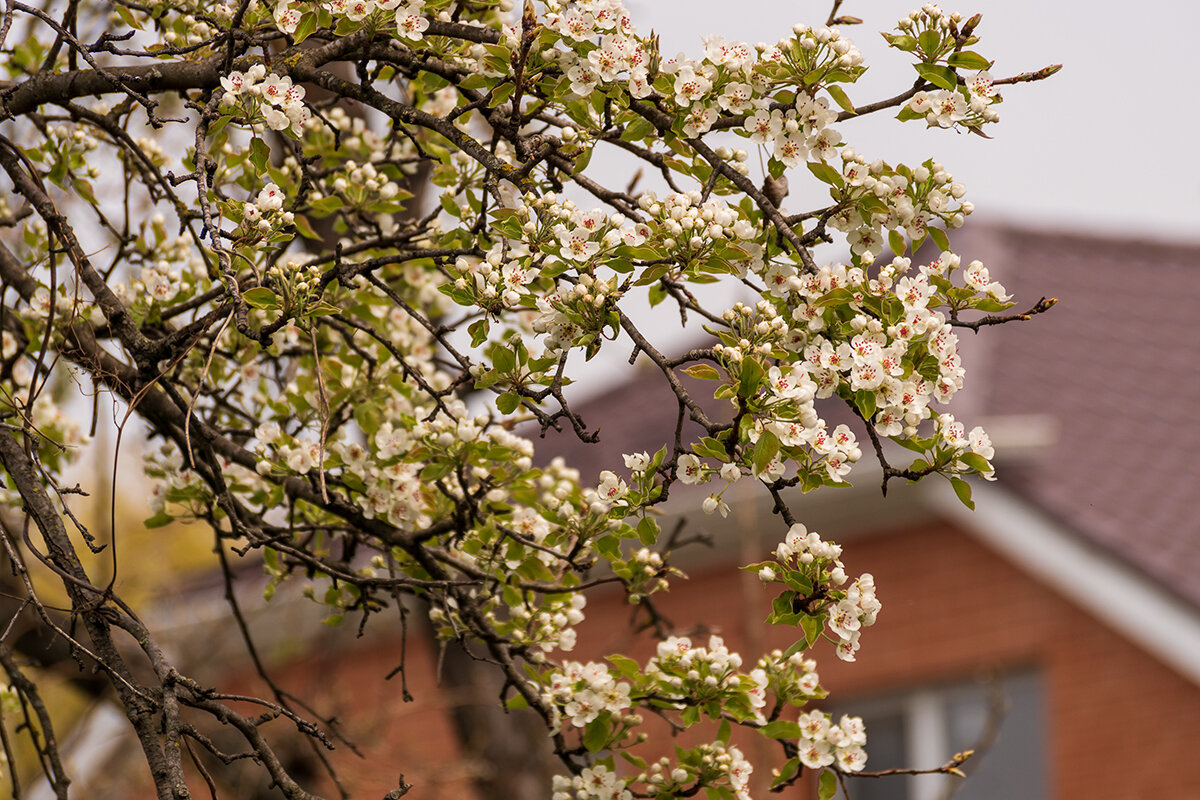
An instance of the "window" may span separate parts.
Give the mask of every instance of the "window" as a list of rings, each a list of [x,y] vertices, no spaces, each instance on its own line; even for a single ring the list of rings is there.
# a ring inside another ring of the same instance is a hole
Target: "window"
[[[957,800],[1041,800],[1048,796],[1043,692],[1038,674],[1025,671],[1000,678],[931,687],[869,699],[830,709],[836,721],[843,713],[862,717],[867,728],[868,771],[907,767],[926,768],[942,765],[955,753],[974,748],[977,754],[964,765],[965,779],[942,775],[847,780],[851,800],[942,800],[952,795]]]

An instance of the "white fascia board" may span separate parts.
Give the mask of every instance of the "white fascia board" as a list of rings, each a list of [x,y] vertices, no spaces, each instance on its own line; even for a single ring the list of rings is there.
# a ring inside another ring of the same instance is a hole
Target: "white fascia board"
[[[1038,579],[1200,686],[1200,610],[1168,591],[1148,577],[1081,539],[1079,535],[1051,520],[998,484],[973,484],[975,511],[968,510],[958,501],[948,483],[939,480],[926,487],[925,498],[930,508],[970,533]]]

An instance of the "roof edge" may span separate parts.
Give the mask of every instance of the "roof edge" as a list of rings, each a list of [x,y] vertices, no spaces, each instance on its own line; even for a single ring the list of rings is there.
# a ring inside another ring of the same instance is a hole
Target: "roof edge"
[[[1034,509],[1026,500],[995,484],[974,485],[975,511],[963,507],[946,483],[927,487],[922,497],[928,506],[980,540],[1200,686],[1200,610],[1108,553],[1082,540],[1077,534]]]

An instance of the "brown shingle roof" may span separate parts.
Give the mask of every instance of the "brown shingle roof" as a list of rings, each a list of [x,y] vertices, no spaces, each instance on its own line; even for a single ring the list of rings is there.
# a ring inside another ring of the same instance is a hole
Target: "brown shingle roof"
[[[1146,571],[1194,603],[1200,606],[1200,471],[1197,467],[1200,429],[1191,419],[1200,408],[1200,247],[997,228],[1004,249],[989,265],[1023,305],[1045,295],[1060,297],[1060,305],[1035,321],[1002,330],[988,356],[986,409],[990,413],[1050,413],[1058,420],[1059,438],[1042,456],[1002,480],[1063,523]]]

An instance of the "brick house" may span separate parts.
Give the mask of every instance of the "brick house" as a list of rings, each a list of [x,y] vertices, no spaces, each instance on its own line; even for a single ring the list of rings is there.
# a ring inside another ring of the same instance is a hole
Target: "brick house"
[[[827,646],[817,660],[834,709],[863,715],[868,727],[869,769],[937,766],[958,750],[979,747],[959,799],[1200,797],[1200,653],[1200,472],[1192,455],[1200,445],[1200,430],[1188,417],[1200,404],[1200,338],[1194,323],[1200,296],[1200,248],[1002,227],[956,233],[953,245],[966,259],[981,258],[1024,308],[1044,295],[1063,299],[1051,312],[1030,322],[961,338],[969,389],[956,399],[956,417],[985,425],[996,443],[999,481],[975,486],[976,512],[961,507],[943,480],[892,488],[884,501],[864,456],[852,489],[820,491],[792,507],[806,525],[843,544],[848,571],[873,573],[885,607],[876,625],[866,631],[857,663],[840,663]],[[678,622],[701,620],[746,653],[790,644],[788,632],[762,626],[770,602],[753,577],[729,567],[762,559],[785,532],[763,498],[735,503],[727,521],[701,515],[694,495],[689,518],[712,532],[717,544],[688,567],[691,580],[673,585],[666,608]],[[608,459],[589,462],[595,470],[621,463],[617,454],[655,447],[674,426],[674,403],[647,374],[582,408],[584,420],[600,428]],[[946,795],[946,777],[851,781],[854,800],[929,800]],[[612,642],[625,644],[629,637],[612,624]]]
[[[1050,314],[962,342],[969,383],[955,416],[987,427],[996,444],[999,481],[975,487],[976,512],[961,508],[943,481],[896,487],[883,499],[866,457],[852,476],[854,488],[818,492],[793,506],[808,527],[844,545],[848,571],[874,573],[884,607],[853,665],[838,661],[829,646],[816,651],[832,710],[865,717],[871,769],[938,766],[959,749],[979,749],[955,797],[973,800],[1200,798],[1200,528],[1200,474],[1193,455],[1200,447],[1200,344],[1194,307],[1200,300],[1200,248],[1001,227],[956,234],[956,251],[983,260],[1025,308],[1044,294],[1063,300]],[[336,713],[367,759],[334,753],[352,796],[381,797],[405,774],[418,798],[472,797],[471,779],[482,766],[461,760],[449,712],[458,705],[493,702],[491,688],[466,697],[435,688],[436,652],[420,638],[409,641],[407,679],[415,702],[401,704],[396,680],[383,679],[397,665],[397,641],[378,634],[363,640],[309,636],[301,623],[271,621],[280,663],[277,679],[301,697],[314,692],[321,711]],[[661,605],[682,631],[715,631],[746,656],[792,643],[790,632],[763,626],[771,596],[735,565],[763,559],[786,529],[745,479],[731,490],[732,513],[724,520],[699,513],[701,495],[677,492],[670,511],[713,536],[713,547],[680,555],[691,580],[675,582]],[[601,447],[582,451],[565,437],[538,443],[540,459],[569,451],[587,480],[620,462],[620,454],[657,448],[675,427],[675,404],[656,374],[646,373],[578,408],[588,426],[601,428]],[[596,649],[574,657],[595,658],[618,649],[648,656],[653,643],[630,632],[628,607],[617,596],[592,601],[579,639]],[[853,800],[929,800],[949,796],[944,776],[851,781]],[[215,654],[211,638],[200,661],[222,671],[240,662],[235,642]],[[171,613],[205,625],[194,597]],[[747,752],[764,774],[778,753]],[[783,795],[799,799],[816,795],[804,784]],[[762,773],[754,796],[767,797]]]

